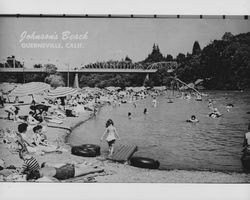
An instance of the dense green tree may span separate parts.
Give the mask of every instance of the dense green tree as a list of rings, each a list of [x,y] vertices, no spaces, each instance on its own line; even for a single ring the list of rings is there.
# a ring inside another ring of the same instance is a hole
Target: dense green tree
[[[36,64],[35,63],[34,68],[41,68],[44,67],[40,64]]]
[[[192,55],[197,55],[201,53],[201,49],[199,44],[198,41],[195,41],[193,47],[192,51]]]
[[[159,46],[154,44],[153,47],[152,51],[148,56],[143,62],[145,63],[160,62],[165,60],[164,57],[160,51],[159,47],[157,47]]]
[[[50,75],[45,78],[45,82],[51,85],[51,87],[56,88],[60,86],[65,86],[65,82],[62,76],[57,74],[52,74]]]
[[[55,74],[57,71],[57,67],[53,64],[46,64],[45,66],[45,70],[47,74]]]
[[[166,58],[166,61],[173,61],[173,56],[169,54],[168,54]]]
[[[176,61],[179,63],[183,63],[184,62],[186,57],[185,54],[181,53],[179,53],[176,58]]]
[[[132,62],[132,58],[131,60],[127,55],[125,58],[126,63],[127,62]]]
[[[229,42],[232,41],[234,36],[233,35],[231,32],[227,32],[222,36],[222,40],[225,41]]]

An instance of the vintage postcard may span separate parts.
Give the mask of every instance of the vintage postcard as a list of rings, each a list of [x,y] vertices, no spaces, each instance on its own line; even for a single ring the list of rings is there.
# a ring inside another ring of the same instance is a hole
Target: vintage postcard
[[[150,16],[130,15],[102,15],[98,16],[78,15],[1,15],[0,20],[0,125],[0,182],[113,183],[250,183],[249,171],[250,167],[250,126],[249,122],[250,110],[250,22],[247,16],[203,16],[196,15],[186,16],[154,15]]]

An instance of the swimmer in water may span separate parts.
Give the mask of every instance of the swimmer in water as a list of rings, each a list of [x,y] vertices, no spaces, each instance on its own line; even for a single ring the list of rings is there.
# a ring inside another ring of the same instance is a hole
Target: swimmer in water
[[[216,118],[220,117],[222,114],[219,112],[217,108],[214,108],[213,112],[209,114],[209,117]]]
[[[144,109],[143,113],[146,114],[147,114],[147,108],[144,108]]]
[[[232,107],[233,109],[234,105],[232,104],[228,104],[226,105],[227,111],[228,113]]]
[[[154,97],[152,102],[152,106],[155,107],[157,106],[157,101],[155,97]]]
[[[128,114],[128,119],[131,119],[132,118],[131,113],[130,111]]]
[[[208,107],[213,110],[213,103],[211,99],[208,99]]]
[[[193,115],[192,115],[190,119],[189,119],[185,121],[195,123],[200,121],[195,117],[197,116]]]

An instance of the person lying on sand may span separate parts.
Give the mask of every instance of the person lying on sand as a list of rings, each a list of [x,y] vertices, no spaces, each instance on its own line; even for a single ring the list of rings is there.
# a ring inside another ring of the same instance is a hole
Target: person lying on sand
[[[70,164],[72,163],[58,163],[54,164],[50,163],[43,163],[40,170],[40,177],[53,177],[59,180],[64,180],[80,176],[83,176],[92,173],[102,172],[105,170],[104,169],[96,165],[92,165],[91,163],[82,162],[84,163]]]
[[[90,173],[102,172],[104,169],[99,167],[95,165],[92,165],[88,163],[82,163],[72,164],[68,163],[60,164],[42,163],[41,168],[37,160],[26,151],[23,149],[19,152],[19,156],[24,162],[22,169],[20,170],[20,174],[26,174],[27,176],[27,180],[34,179],[38,179],[44,177],[53,177],[59,180],[65,180],[70,178],[74,178],[74,177],[86,175]]]

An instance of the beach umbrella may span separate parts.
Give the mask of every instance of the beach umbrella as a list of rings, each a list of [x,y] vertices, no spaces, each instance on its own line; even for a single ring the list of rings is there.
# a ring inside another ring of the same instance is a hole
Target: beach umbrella
[[[13,90],[17,85],[16,84],[8,83],[1,83],[0,86],[0,91],[5,94],[7,94]]]
[[[31,95],[40,93],[50,89],[50,85],[42,82],[29,82],[31,83],[21,84],[23,85],[18,85],[15,89],[11,91],[10,96],[17,96],[19,97]]]
[[[76,89],[68,87],[59,87],[53,90],[50,90],[47,94],[47,98],[52,98],[65,97],[65,96],[77,94],[78,91]]]

